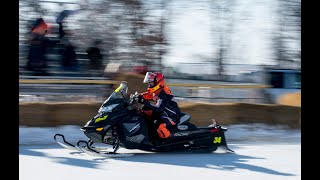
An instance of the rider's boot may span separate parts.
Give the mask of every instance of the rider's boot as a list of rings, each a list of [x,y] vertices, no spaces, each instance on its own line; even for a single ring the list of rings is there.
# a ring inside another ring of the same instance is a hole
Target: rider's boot
[[[157,130],[158,136],[161,138],[169,138],[171,133],[170,132],[166,127],[166,125],[167,124],[163,123],[161,124],[160,124]]]

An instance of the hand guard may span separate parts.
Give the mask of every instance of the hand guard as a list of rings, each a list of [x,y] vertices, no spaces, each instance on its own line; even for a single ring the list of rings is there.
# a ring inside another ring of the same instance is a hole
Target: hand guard
[[[130,97],[130,99],[129,104],[133,104],[137,102],[138,102],[138,98],[139,94],[137,94],[137,91],[135,94],[131,94]]]

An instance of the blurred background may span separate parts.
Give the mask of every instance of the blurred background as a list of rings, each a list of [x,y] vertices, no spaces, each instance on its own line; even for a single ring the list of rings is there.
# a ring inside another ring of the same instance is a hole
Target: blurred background
[[[199,102],[222,103],[234,102],[245,103],[278,104],[300,107],[301,103],[301,0],[221,0],[217,1],[207,0],[178,0],[172,1],[156,0],[19,0],[19,102],[102,102],[110,95],[118,81],[125,80],[129,81],[129,89],[140,92],[146,90],[146,85],[141,82],[146,71],[160,71],[165,75],[167,84],[171,87],[174,94],[180,102]]]

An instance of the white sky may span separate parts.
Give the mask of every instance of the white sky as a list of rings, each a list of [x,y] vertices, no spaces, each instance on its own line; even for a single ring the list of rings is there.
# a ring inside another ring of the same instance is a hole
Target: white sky
[[[227,63],[248,64],[270,64],[272,56],[270,46],[270,34],[275,27],[276,20],[274,12],[275,6],[276,8],[275,0],[269,1],[264,1],[249,0],[245,1],[235,1],[233,19],[234,17],[233,32],[230,38],[232,46],[228,50],[232,52],[232,56]],[[184,4],[184,8],[174,8],[172,15],[172,22],[168,28],[170,41],[172,45],[170,48],[170,52],[166,55],[165,62],[173,62],[177,63],[182,62],[196,62],[200,60],[195,59],[194,55],[200,55],[208,57],[213,57],[213,55],[217,49],[214,45],[218,39],[210,38],[212,33],[210,31],[212,24],[210,26],[210,21],[218,23],[219,19],[209,16],[208,7],[198,7],[190,3],[188,4]],[[176,6],[180,6],[183,1],[178,1],[172,8]]]

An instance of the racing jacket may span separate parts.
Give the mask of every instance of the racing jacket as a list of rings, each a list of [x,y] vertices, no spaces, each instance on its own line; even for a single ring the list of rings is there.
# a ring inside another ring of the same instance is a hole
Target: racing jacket
[[[146,110],[151,110],[153,118],[159,118],[168,117],[172,119],[175,123],[179,123],[181,112],[181,111],[170,90],[167,86],[164,86],[156,92],[151,94],[147,92],[142,94],[143,96],[146,100],[144,103],[144,105],[143,109]],[[154,103],[151,103],[151,96]]]

